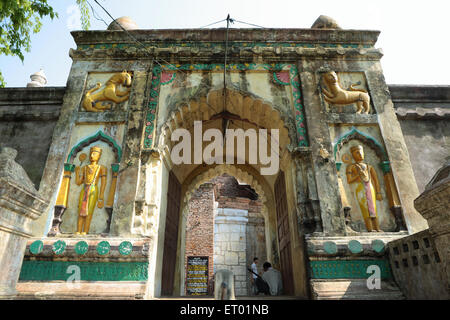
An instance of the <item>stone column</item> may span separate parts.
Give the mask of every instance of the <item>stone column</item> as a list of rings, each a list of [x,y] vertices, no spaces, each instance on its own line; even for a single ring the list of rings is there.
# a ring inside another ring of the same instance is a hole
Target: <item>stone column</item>
[[[13,298],[16,293],[16,285],[18,281],[24,255],[27,239],[31,237],[31,225],[46,209],[48,202],[42,199],[24,170],[21,166],[14,161],[18,153],[15,149],[5,147],[0,149],[0,271],[0,298],[4,299]]]
[[[371,98],[377,112],[378,123],[389,159],[393,181],[397,187],[398,194],[404,217],[405,223],[409,233],[412,234],[424,230],[428,227],[426,221],[414,208],[413,202],[419,193],[404,137],[399,123],[396,116],[394,106],[390,97],[388,87],[385,82],[380,63],[376,62],[366,73],[368,87],[371,88]]]
[[[318,87],[317,71],[318,63],[310,63],[305,60],[298,64],[300,74],[305,114],[308,126],[308,134],[310,141],[310,146],[309,151],[312,162],[310,173],[314,173],[314,176],[317,193],[317,199],[312,199],[316,212],[320,208],[320,220],[318,216],[314,221],[318,223],[321,219],[322,228],[317,228],[317,231],[323,230],[323,234],[327,236],[341,236],[345,235],[345,219],[340,197],[336,167],[335,163],[331,157],[321,157],[323,153],[331,154],[332,143],[327,123],[327,117],[321,108],[320,95]]]
[[[244,296],[248,294],[247,289],[246,250],[246,226],[248,222],[248,210],[222,208],[218,208],[214,220],[214,266],[215,270],[226,269],[233,272],[235,281],[235,289],[236,295]]]
[[[438,253],[444,267],[444,272],[447,277],[447,286],[450,293],[450,290],[450,210],[450,157],[448,157],[446,163],[441,169],[439,169],[426,187],[424,192],[414,201],[414,206],[422,215],[427,220],[429,227],[429,231],[434,241]]]

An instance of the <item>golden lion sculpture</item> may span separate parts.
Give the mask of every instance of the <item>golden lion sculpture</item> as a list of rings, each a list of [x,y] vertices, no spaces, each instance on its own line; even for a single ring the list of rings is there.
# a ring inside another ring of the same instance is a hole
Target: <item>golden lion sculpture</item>
[[[325,83],[330,91],[322,87],[322,93],[324,94],[324,98],[329,104],[338,105],[348,105],[356,102],[357,109],[357,113],[361,113],[363,110],[367,115],[370,111],[370,99],[369,94],[365,90],[353,88],[353,85],[350,86],[349,90],[345,90],[341,88],[338,78],[337,74],[333,71],[324,74],[323,77]]]
[[[104,104],[103,101],[111,101],[115,103],[120,103],[128,100],[129,96],[130,89],[131,83],[131,74],[125,70],[120,73],[115,74],[106,82],[105,87],[101,90],[93,94],[94,91],[98,90],[101,86],[100,82],[97,83],[95,87],[87,91],[85,95],[83,100],[82,105],[85,110],[89,112],[97,112],[105,110],[111,109],[111,104]],[[122,91],[117,88],[121,85],[128,87],[126,90]]]

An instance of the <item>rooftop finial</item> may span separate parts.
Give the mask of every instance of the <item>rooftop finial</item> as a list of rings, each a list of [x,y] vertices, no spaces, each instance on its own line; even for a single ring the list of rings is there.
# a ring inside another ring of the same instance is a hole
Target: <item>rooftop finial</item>
[[[31,75],[30,74],[31,82],[27,83],[27,87],[44,87],[47,83],[47,79],[44,72],[42,68],[40,68],[40,71],[36,72]]]

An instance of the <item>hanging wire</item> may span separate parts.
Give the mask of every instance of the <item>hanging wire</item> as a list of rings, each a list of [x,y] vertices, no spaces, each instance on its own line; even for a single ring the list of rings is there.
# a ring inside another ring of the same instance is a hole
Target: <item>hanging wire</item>
[[[155,59],[152,54],[148,51],[148,49],[143,43],[138,40],[132,35],[119,23],[116,24],[119,26],[124,31],[125,31],[128,36],[133,39],[133,41],[140,45],[148,55],[152,58],[152,62],[156,62],[163,69],[163,65],[157,60],[160,60],[169,65],[173,68],[187,76],[188,74],[171,63],[162,58]],[[98,4],[108,15],[114,22],[115,20],[113,16],[101,5],[99,4],[97,0],[93,1]],[[217,113],[217,112],[210,104],[206,103],[208,107],[210,107],[213,111]],[[214,88],[210,86],[205,84],[205,86],[211,89],[215,89]]]
[[[248,25],[257,27],[262,28],[267,28],[265,27],[249,23],[243,22],[244,21],[234,20],[236,22]]]
[[[227,19],[223,19],[223,20],[218,21],[207,25],[202,27],[199,28],[202,29],[212,25],[217,24],[224,21],[227,21]]]
[[[165,67],[160,63],[159,63],[157,59],[154,59],[152,55],[147,51],[147,47],[138,40],[127,31],[120,23],[116,24],[124,31],[138,44],[143,47],[146,53],[152,56],[152,61],[157,63],[161,68]],[[182,70],[178,68],[172,64],[161,58],[158,59],[178,70],[179,71],[187,76],[188,74]],[[104,7],[99,4],[97,0],[93,1],[98,4],[108,15],[114,22],[115,19],[111,15]],[[239,21],[232,19],[228,15],[227,19],[221,21],[239,22]],[[235,121],[231,120],[233,124],[242,129],[244,129],[243,125],[239,126]],[[275,150],[271,144],[271,151],[276,153],[277,156],[279,156],[278,150]],[[206,105],[209,107],[217,114],[217,112],[210,104],[206,102]],[[207,88],[216,89],[211,86],[204,84]],[[232,83],[232,86],[239,90],[241,89]],[[257,123],[253,124],[259,129],[261,128]],[[230,99],[230,103],[235,107],[236,107],[231,100]],[[174,81],[180,81],[182,80],[176,79]],[[226,69],[226,65],[224,65],[224,69]],[[180,85],[184,83],[179,82]],[[266,141],[268,143],[267,138]]]
[[[100,16],[94,9],[90,2],[87,0],[87,2],[91,9],[92,10],[93,16],[96,20],[101,21],[108,27],[108,25],[106,21],[100,17]]]

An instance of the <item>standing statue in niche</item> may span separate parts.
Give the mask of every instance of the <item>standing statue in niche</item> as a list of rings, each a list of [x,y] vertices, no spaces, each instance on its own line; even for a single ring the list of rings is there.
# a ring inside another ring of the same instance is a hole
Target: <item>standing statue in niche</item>
[[[89,156],[90,164],[81,167],[86,158],[86,154],[81,154],[79,158],[81,165],[75,168],[76,183],[78,185],[84,184],[80,193],[78,210],[77,235],[86,235],[89,231],[90,226],[96,204],[101,209],[104,205],[104,192],[106,187],[107,173],[106,167],[98,164],[103,150],[99,146],[90,147],[90,154]],[[98,189],[98,185],[99,179],[101,183],[99,191]]]
[[[364,162],[364,153],[362,145],[351,147],[350,151],[356,163],[348,164],[346,172],[348,184],[357,184],[355,191],[355,195],[363,216],[367,231],[370,232],[381,232],[379,225],[376,208],[376,200],[382,200],[382,196],[379,182],[375,168]]]

